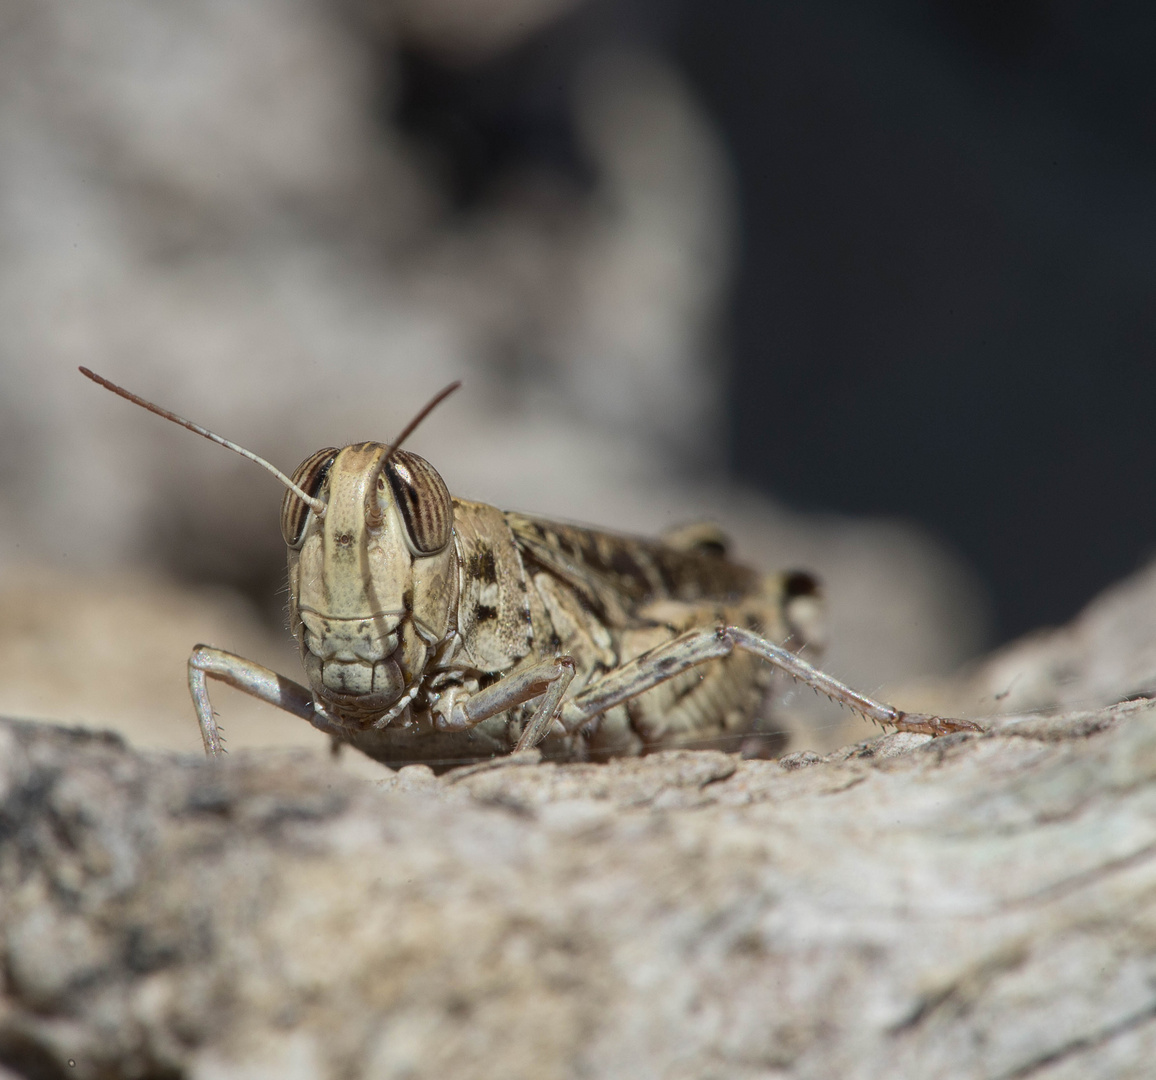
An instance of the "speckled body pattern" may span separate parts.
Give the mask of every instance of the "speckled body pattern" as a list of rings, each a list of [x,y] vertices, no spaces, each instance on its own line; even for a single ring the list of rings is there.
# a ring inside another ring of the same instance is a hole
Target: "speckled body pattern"
[[[439,730],[436,718],[503,677],[561,654],[573,658],[576,673],[562,704],[608,672],[693,628],[731,623],[799,648],[812,638],[817,597],[813,582],[799,574],[764,577],[727,559],[717,537],[666,544],[554,523],[453,497],[452,538],[443,550],[427,553],[414,550],[411,512],[379,478],[386,447],[368,442],[338,451],[324,479],[328,509],[323,519],[306,519],[301,544],[289,551],[291,623],[315,699],[340,729],[340,738],[374,758],[395,766],[417,761],[447,765],[511,752],[536,704],[533,700],[462,731]],[[600,721],[565,736],[557,728],[540,744],[544,756],[565,759],[599,759],[675,747],[740,746],[742,734],[758,730],[772,669],[750,653],[735,652],[677,675],[604,713]],[[368,528],[364,507],[373,504],[376,476],[378,528]],[[374,726],[391,709],[395,714],[385,726]]]
[[[814,578],[799,572],[765,578],[728,560],[725,539],[712,526],[689,526],[656,542],[555,523],[452,497],[434,466],[401,446],[414,427],[459,384],[448,385],[418,413],[391,448],[375,441],[319,450],[304,460],[290,479],[262,457],[81,367],[82,374],[118,395],[257,463],[285,485],[280,526],[288,551],[291,628],[300,645],[308,689],[247,658],[207,645],[196,645],[188,661],[188,682],[206,753],[218,758],[225,750],[206,680],[219,680],[308,721],[311,725],[393,767],[423,761],[439,769],[540,746],[547,757],[586,760],[672,748],[736,748],[761,755],[775,748],[762,713],[773,668],[882,725],[932,735],[981,730],[974,722],[905,712],[855,691],[798,655],[821,644],[821,606]]]

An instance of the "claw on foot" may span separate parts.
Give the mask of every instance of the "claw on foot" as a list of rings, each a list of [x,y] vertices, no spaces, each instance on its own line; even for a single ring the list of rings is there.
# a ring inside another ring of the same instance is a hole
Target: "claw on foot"
[[[893,723],[897,731],[925,734],[937,737],[958,732],[982,733],[984,729],[976,723],[968,720],[940,717],[921,714],[899,712]]]

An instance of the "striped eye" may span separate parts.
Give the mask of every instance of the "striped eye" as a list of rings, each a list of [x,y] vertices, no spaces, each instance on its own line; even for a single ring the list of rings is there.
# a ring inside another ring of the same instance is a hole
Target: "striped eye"
[[[451,497],[443,480],[433,467],[420,456],[400,449],[391,458],[385,468],[394,497],[414,549],[418,554],[429,555],[444,549],[451,539],[453,516]]]
[[[335,448],[325,448],[314,453],[298,466],[292,476],[293,482],[310,496],[317,496],[325,481],[338,452]],[[283,537],[288,546],[295,549],[300,546],[310,507],[301,501],[292,491],[286,490],[282,501],[280,518]]]

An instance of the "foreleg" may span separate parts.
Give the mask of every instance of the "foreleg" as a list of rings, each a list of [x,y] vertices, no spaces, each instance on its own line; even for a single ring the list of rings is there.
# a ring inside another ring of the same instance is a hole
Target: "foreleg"
[[[206,754],[212,758],[223,753],[222,739],[209,698],[206,677],[216,679],[305,720],[326,733],[340,737],[343,731],[316,710],[311,692],[304,687],[259,664],[223,650],[197,644],[188,660],[188,684],[200,725]]]

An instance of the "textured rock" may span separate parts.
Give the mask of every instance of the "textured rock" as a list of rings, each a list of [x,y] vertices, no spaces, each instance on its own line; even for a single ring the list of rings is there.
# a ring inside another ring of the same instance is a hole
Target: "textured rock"
[[[1061,628],[1039,631],[994,653],[981,664],[956,694],[965,703],[969,694],[973,708],[981,712],[1051,709],[1095,708],[1129,697],[1150,696],[1156,693],[1156,562],[1101,593],[1069,624]]]
[[[833,1077],[1120,1077],[1149,1075],[1156,1044],[1156,706],[1136,701],[1096,713],[1010,719],[984,737],[883,736],[828,756],[797,754],[783,765],[710,753],[672,753],[600,766],[539,764],[530,756],[435,776],[416,765],[369,784],[317,758],[284,752],[238,755],[223,765],[130,750],[116,738],[13,722],[0,727],[0,895],[4,966],[0,1064],[27,1077]]]

